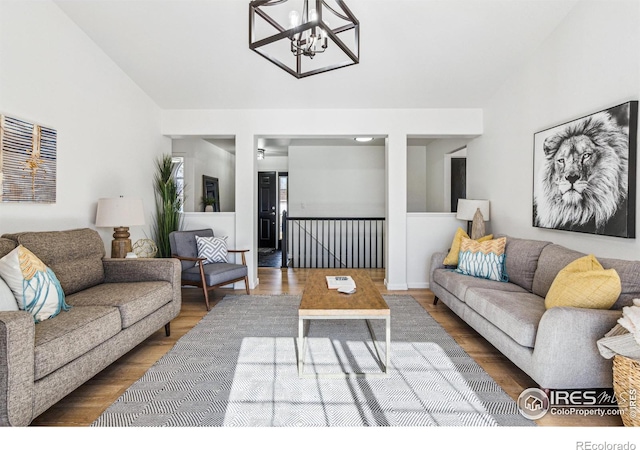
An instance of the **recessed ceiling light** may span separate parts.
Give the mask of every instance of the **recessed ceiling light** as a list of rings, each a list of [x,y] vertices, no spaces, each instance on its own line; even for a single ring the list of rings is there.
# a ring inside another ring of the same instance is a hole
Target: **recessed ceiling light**
[[[359,142],[369,142],[373,140],[375,138],[371,137],[357,137],[353,139]]]

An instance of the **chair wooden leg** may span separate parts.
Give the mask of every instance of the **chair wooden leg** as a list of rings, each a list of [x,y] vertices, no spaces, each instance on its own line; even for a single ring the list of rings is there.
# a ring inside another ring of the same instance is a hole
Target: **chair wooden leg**
[[[204,284],[203,289],[205,300],[206,307],[207,311],[210,311],[210,306],[209,301],[208,290],[206,284],[205,286]]]
[[[204,269],[202,260],[198,261],[201,280],[201,284],[203,289],[205,300],[206,307],[207,311],[210,311],[209,299],[208,294],[208,287],[206,283],[206,278],[204,273]]]
[[[168,338],[170,335],[170,322],[166,324],[165,325],[165,333]]]
[[[250,295],[250,291],[249,287],[248,276],[245,276],[244,280],[245,284],[245,288],[247,296],[248,295]]]

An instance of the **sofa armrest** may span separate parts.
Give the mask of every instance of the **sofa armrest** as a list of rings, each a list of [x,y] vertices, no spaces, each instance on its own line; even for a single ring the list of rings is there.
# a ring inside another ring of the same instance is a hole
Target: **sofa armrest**
[[[612,387],[612,375],[611,362],[600,355],[596,342],[615,326],[622,313],[618,310],[604,310],[568,307],[556,307],[548,310],[542,316],[538,328],[533,356],[536,375],[535,379],[544,388],[593,388]],[[576,373],[576,366],[589,368],[588,372]]]
[[[448,253],[449,252],[437,252],[432,255],[429,275],[430,275],[429,279],[430,283],[433,279],[433,273],[436,269],[440,269],[445,268],[443,262]]]
[[[178,260],[174,258],[104,258],[103,263],[105,271],[105,282],[109,283],[116,282],[165,281],[172,283],[176,282],[180,285],[181,270],[181,266]]]
[[[105,283],[118,283],[152,281],[167,281],[172,285],[173,295],[172,301],[176,304],[176,311],[179,312],[181,307],[181,264],[179,260],[174,258],[104,258],[103,263],[105,271]]]
[[[33,317],[29,312],[21,311],[0,312],[0,426],[27,426],[33,421],[35,357],[35,325]]]

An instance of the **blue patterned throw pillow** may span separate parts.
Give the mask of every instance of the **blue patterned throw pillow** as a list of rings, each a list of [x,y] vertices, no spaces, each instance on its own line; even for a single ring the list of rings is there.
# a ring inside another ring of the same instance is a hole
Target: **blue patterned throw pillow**
[[[505,269],[505,257],[506,237],[480,242],[463,238],[460,249],[458,266],[456,272],[466,275],[498,281],[504,282],[508,281],[508,276]]]
[[[52,270],[48,267],[34,254],[24,246],[20,245],[0,260],[0,274],[13,293],[19,309],[30,312],[33,316],[36,323],[49,319],[70,308],[65,301],[65,295],[59,282]]]
[[[204,264],[215,263],[227,263],[227,237],[204,237],[196,236],[196,240],[198,251],[198,258],[202,258],[205,259]]]

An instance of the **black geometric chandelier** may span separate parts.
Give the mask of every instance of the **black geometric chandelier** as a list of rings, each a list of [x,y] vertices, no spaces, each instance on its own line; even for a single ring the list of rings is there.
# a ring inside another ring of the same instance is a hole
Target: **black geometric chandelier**
[[[249,15],[249,48],[259,54],[297,78],[301,78],[359,63],[359,22],[342,0],[256,0],[250,2]]]

